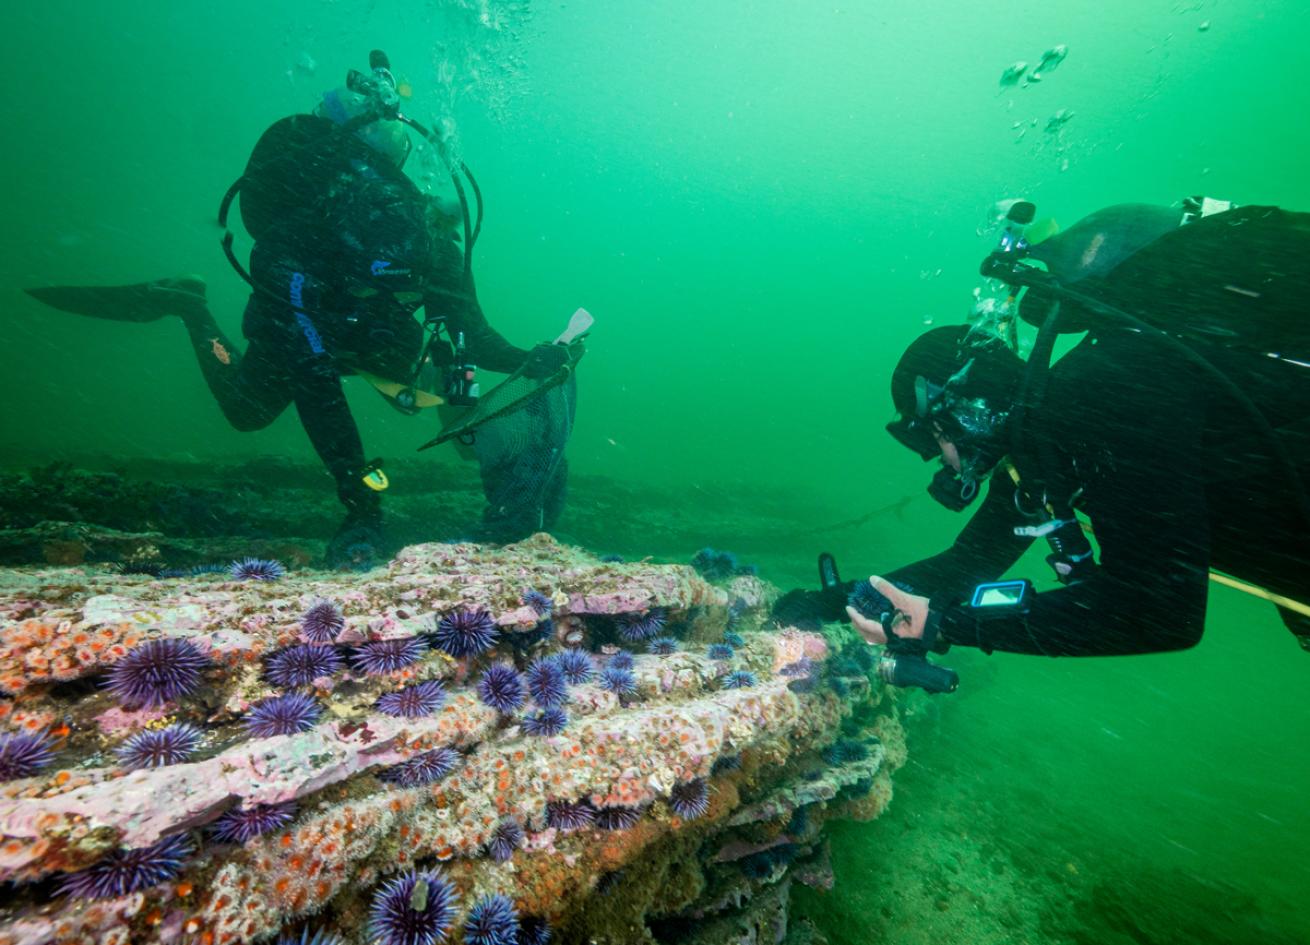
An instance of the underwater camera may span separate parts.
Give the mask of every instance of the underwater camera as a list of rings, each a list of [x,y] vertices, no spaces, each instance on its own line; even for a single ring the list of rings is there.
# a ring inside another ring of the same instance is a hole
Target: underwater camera
[[[858,613],[881,624],[887,637],[887,642],[877,666],[878,675],[886,684],[902,688],[917,687],[931,694],[955,692],[959,683],[958,674],[953,670],[930,663],[926,658],[928,648],[923,640],[898,636],[890,629],[896,614],[896,609],[889,599],[875,590],[866,580],[857,583],[847,602]],[[841,586],[834,557],[825,553],[819,557],[820,580],[825,591]]]

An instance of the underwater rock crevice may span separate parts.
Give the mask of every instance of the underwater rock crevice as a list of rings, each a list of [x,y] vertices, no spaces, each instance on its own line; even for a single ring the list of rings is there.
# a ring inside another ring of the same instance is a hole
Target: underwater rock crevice
[[[0,784],[0,877],[11,882],[0,911],[0,942],[260,942],[308,922],[357,942],[380,887],[411,869],[438,869],[454,885],[456,926],[474,903],[492,894],[509,895],[519,915],[555,922],[558,941],[656,941],[652,923],[746,923],[759,932],[785,921],[785,890],[794,880],[824,883],[822,822],[867,799],[884,764],[881,741],[846,750],[857,715],[877,703],[877,683],[798,689],[784,667],[802,666],[818,681],[837,645],[818,634],[764,627],[773,588],[750,575],[710,583],[687,567],[605,563],[541,535],[513,546],[427,545],[407,547],[386,568],[364,573],[289,572],[277,580],[234,581],[225,573],[169,578],[52,568],[7,570],[0,598],[0,733],[44,732],[53,758]],[[633,642],[631,658],[612,642],[595,649],[557,696],[548,668],[568,649],[544,624],[648,619],[657,612],[668,643],[650,654]],[[122,691],[104,683],[156,642],[173,641],[158,654],[202,654],[203,669],[152,669],[179,680],[155,705],[122,705]],[[517,664],[527,664],[527,701],[495,708],[475,686],[493,664]],[[149,744],[179,745],[160,767],[125,767],[124,743],[144,733],[164,732]],[[325,643],[307,643],[301,617],[326,600],[341,614]],[[438,687],[413,701],[415,717],[380,711],[382,696],[422,685]],[[269,656],[299,646],[296,659],[325,667],[320,678],[290,674],[284,659],[270,681]],[[434,632],[444,616],[490,614],[465,621],[471,640]],[[559,727],[542,734],[532,718],[546,710],[560,715]],[[314,646],[341,650],[343,657],[312,661]],[[605,674],[611,665],[630,680],[618,689]],[[356,656],[372,644],[385,646],[386,658]],[[885,706],[874,713],[883,724],[896,723]],[[274,681],[309,684],[283,691]]]

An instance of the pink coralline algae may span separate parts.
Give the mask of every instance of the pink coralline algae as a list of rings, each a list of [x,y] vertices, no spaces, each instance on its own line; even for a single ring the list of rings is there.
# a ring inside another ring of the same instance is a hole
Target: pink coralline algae
[[[803,658],[822,664],[828,648],[819,635],[762,629],[771,589],[749,577],[752,605],[736,609],[741,641],[732,671],[751,674],[754,686],[727,689],[704,647],[724,632],[733,595],[682,566],[611,565],[538,535],[500,550],[465,544],[405,548],[384,570],[328,575],[296,570],[275,581],[121,582],[121,577],[51,569],[17,573],[19,590],[0,593],[0,612],[22,595],[25,620],[0,628],[0,687],[0,738],[13,760],[0,790],[0,879],[12,892],[0,911],[0,945],[87,945],[102,942],[220,945],[300,937],[307,927],[354,942],[364,924],[379,942],[461,933],[492,940],[519,915],[519,941],[533,940],[579,909],[602,875],[620,875],[674,831],[727,831],[733,813],[755,808],[790,816],[786,798],[804,798],[813,785],[767,800],[782,772],[817,764],[853,709],[826,688],[797,695],[774,670]],[[553,619],[603,622],[660,614],[682,645],[664,655],[629,656],[626,668],[584,650],[567,657],[553,633],[523,651],[506,631],[488,649],[427,647],[432,628],[450,614],[494,614],[502,629],[522,616],[525,587],[550,588]],[[104,687],[55,684],[147,660],[167,677],[164,707],[126,713]],[[834,802],[875,775],[880,754],[842,770],[825,797]],[[172,676],[157,652],[185,653],[196,676]],[[31,585],[53,590],[33,600]]]

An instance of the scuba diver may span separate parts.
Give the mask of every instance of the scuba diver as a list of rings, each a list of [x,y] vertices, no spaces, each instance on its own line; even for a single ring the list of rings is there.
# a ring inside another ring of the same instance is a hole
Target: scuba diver
[[[351,69],[345,87],[327,91],[315,112],[282,118],[260,136],[243,175],[226,194],[219,214],[222,226],[238,192],[242,220],[254,240],[248,273],[234,256],[230,230],[222,243],[229,260],[252,288],[241,326],[248,346],[242,354],[220,328],[207,305],[205,282],[193,276],[127,286],[29,288],[29,294],[58,309],[104,319],[142,323],[176,315],[183,322],[206,384],[232,427],[244,432],[265,428],[293,403],[312,445],[333,479],[346,516],[327,548],[329,564],[363,564],[383,548],[381,493],[388,483],[378,461],[369,462],[342,389],[342,375],[361,374],[405,414],[438,404],[471,406],[477,399],[473,363],[494,371],[541,379],[570,370],[582,353],[581,344],[540,344],[530,351],[513,346],[490,326],[477,300],[470,260],[482,219],[481,194],[463,162],[451,160],[441,139],[401,113],[397,86],[385,54],[373,51],[368,75]],[[561,508],[566,467],[561,456],[542,473],[549,481],[529,484],[512,481],[513,464],[482,470],[489,501],[483,533],[494,540],[514,540],[548,525]],[[402,170],[412,148],[407,126],[424,135],[448,166],[461,205],[455,213],[423,193]],[[472,222],[461,173],[477,195],[477,221]],[[534,497],[536,511],[513,507],[518,494]]]
[[[913,342],[895,367],[890,389],[898,417],[886,428],[899,443],[942,465],[928,492],[953,511],[969,507],[986,481],[986,495],[950,549],[855,585],[841,582],[830,556],[821,559],[822,591],[790,591],[774,609],[781,623],[849,619],[867,641],[920,661],[906,683],[942,692],[954,689],[954,673],[938,680],[923,676],[922,654],[959,645],[1026,654],[1081,656],[1149,653],[1189,648],[1203,635],[1209,577],[1272,601],[1302,647],[1310,651],[1310,512],[1305,486],[1310,465],[1310,214],[1193,198],[1179,209],[1125,204],[1094,213],[1063,233],[1030,246],[1031,203],[1012,210],[1005,236],[981,272],[1010,285],[1010,297],[991,323],[935,328]],[[1028,580],[999,580],[1038,537],[1049,543],[1048,561],[1062,587],[1036,594]],[[1023,289],[1018,316],[1041,328],[1026,364],[1015,352],[1014,304]],[[1054,366],[1049,363],[1057,334],[1087,332]]]

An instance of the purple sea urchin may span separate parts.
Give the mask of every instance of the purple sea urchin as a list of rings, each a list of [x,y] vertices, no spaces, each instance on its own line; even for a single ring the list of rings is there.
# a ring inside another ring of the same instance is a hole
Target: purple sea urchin
[[[500,820],[493,831],[487,845],[488,854],[495,862],[505,862],[512,858],[514,852],[523,842],[525,834],[522,826],[516,820],[507,817]]]
[[[729,673],[722,677],[721,684],[722,688],[727,689],[734,689],[747,688],[755,686],[757,681],[753,672],[742,670],[737,670]]]
[[[424,641],[416,637],[401,638],[369,641],[354,648],[350,657],[352,665],[359,671],[372,675],[382,675],[394,672],[414,664],[422,657],[426,649]]]
[[[135,647],[111,667],[106,686],[126,708],[156,708],[190,693],[199,685],[202,670],[208,665],[209,659],[193,642],[182,638],[163,638],[148,641]]]
[[[478,696],[484,704],[503,714],[513,713],[524,703],[525,691],[522,679],[513,666],[507,663],[495,663],[485,670],[477,685]]]
[[[493,894],[477,901],[466,916],[463,935],[466,945],[517,945],[519,930],[518,914],[512,900],[502,894]]]
[[[803,657],[795,661],[787,664],[780,669],[780,675],[793,678],[811,675],[814,670],[814,664],[813,660],[807,657]]]
[[[553,611],[554,601],[550,596],[534,589],[529,589],[523,593],[521,600],[523,604],[532,609],[537,615],[542,617],[550,615]]]
[[[697,778],[690,781],[675,784],[670,793],[669,804],[675,814],[686,820],[696,819],[704,815],[709,809],[708,785],[703,778]]]
[[[648,645],[648,652],[653,655],[664,656],[670,655],[677,652],[679,648],[677,640],[670,637],[659,637],[650,641]]]
[[[567,698],[567,681],[563,670],[554,658],[539,658],[531,664],[525,674],[528,691],[538,706],[544,709],[559,707]]]
[[[595,816],[595,826],[600,829],[609,831],[630,829],[640,821],[641,811],[637,808],[625,806],[600,807]]]
[[[439,619],[433,640],[437,647],[456,658],[470,657],[483,653],[495,644],[499,630],[492,616],[483,609],[472,610],[460,609],[444,615]]]
[[[381,776],[382,780],[404,787],[413,787],[434,782],[444,777],[452,771],[461,758],[457,751],[447,747],[443,747],[415,755],[383,772]]]
[[[618,632],[621,637],[630,642],[637,642],[654,638],[662,632],[665,626],[665,617],[663,613],[655,608],[644,614],[626,614],[620,617],[618,623]]]
[[[344,616],[339,608],[331,601],[321,600],[312,605],[302,616],[300,625],[303,638],[311,643],[324,644],[333,642],[345,626]]]
[[[382,886],[374,895],[369,922],[369,939],[381,945],[434,945],[445,940],[455,913],[455,889],[440,872],[411,870]]]
[[[259,805],[248,808],[235,808],[222,815],[210,828],[211,835],[219,843],[243,844],[256,837],[286,825],[295,817],[297,806],[293,800],[283,803]]]
[[[315,679],[332,676],[342,668],[342,660],[334,648],[311,644],[296,644],[274,652],[266,661],[265,676],[270,683],[280,688],[294,689],[312,685]]]
[[[631,670],[634,664],[633,655],[627,651],[620,651],[610,656],[606,664],[607,668],[625,670]]]
[[[398,691],[384,694],[377,699],[376,708],[384,714],[395,717],[418,718],[429,716],[444,704],[446,696],[445,690],[438,680],[427,680],[417,684],[406,687]]]
[[[66,875],[60,883],[58,893],[86,899],[102,899],[122,896],[157,885],[175,877],[180,870],[182,863],[195,849],[187,834],[174,834],[149,847],[112,852],[86,869]]]
[[[244,720],[248,733],[255,737],[267,737],[294,734],[308,730],[314,726],[322,712],[322,706],[311,697],[301,694],[289,694],[266,699],[254,705]]]
[[[305,927],[298,936],[290,935],[283,935],[277,941],[277,945],[346,945],[346,941],[337,934],[321,929],[315,931]]]
[[[818,687],[820,679],[817,675],[811,675],[790,680],[787,684],[787,688],[791,691],[797,693],[805,694],[814,692]]]
[[[537,714],[525,716],[521,723],[522,732],[533,737],[552,737],[558,735],[566,728],[568,720],[567,714],[560,708],[556,707],[543,710]]]
[[[734,655],[734,651],[731,645],[725,644],[711,644],[707,651],[707,657],[711,660],[720,661],[724,661],[732,659]]]
[[[246,558],[232,561],[229,567],[229,575],[233,580],[266,582],[278,580],[285,575],[286,569],[280,562],[272,559]]]
[[[553,935],[550,925],[544,918],[536,917],[523,917],[520,921],[520,928],[517,945],[549,945]]]
[[[717,775],[740,770],[742,765],[740,755],[727,755],[717,758],[714,762],[711,769],[711,774]]]
[[[600,677],[600,687],[621,696],[634,694],[637,690],[636,678],[630,670],[620,668],[610,665],[605,668]]]
[[[0,781],[8,781],[32,776],[52,761],[54,757],[53,741],[47,732],[9,734],[0,736]]]
[[[558,656],[557,661],[567,683],[571,685],[576,685],[585,683],[592,679],[595,673],[595,664],[590,655],[584,651],[571,649],[565,651]]]
[[[738,633],[730,631],[724,633],[723,638],[724,643],[732,647],[741,648],[745,646],[745,639]]]
[[[130,769],[161,767],[186,761],[195,750],[203,736],[202,730],[183,722],[160,729],[146,729],[135,734],[123,745],[114,750],[121,764]]]
[[[551,801],[547,803],[546,817],[548,825],[562,832],[570,832],[591,826],[595,821],[596,809],[585,799],[574,802],[566,801]]]

